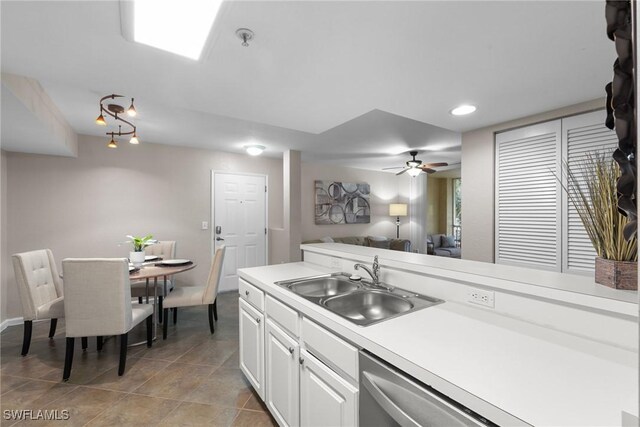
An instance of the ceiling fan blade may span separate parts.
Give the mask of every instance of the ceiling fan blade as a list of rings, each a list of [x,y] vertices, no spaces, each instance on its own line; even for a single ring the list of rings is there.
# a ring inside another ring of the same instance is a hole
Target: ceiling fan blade
[[[401,169],[404,167],[400,166],[398,167],[392,167],[382,168],[382,170],[388,170],[397,169]]]
[[[425,173],[430,174],[437,172],[436,170],[430,168],[424,167],[422,168],[421,168],[423,172],[427,172]]]
[[[430,168],[436,167],[439,167],[448,166],[449,164],[445,162],[438,162],[434,163],[426,163],[421,166],[425,167]]]
[[[411,168],[405,168],[399,172],[396,173],[396,176],[400,175],[404,173],[410,169]]]

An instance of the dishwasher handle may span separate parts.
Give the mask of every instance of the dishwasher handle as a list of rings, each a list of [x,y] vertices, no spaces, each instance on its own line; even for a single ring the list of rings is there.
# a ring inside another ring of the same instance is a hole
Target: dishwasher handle
[[[463,410],[451,404],[425,389],[411,390],[393,382],[366,371],[361,371],[361,384],[380,407],[396,422],[403,427],[420,427],[424,425],[443,425],[461,427],[495,425],[484,419],[477,419]]]
[[[376,385],[372,375],[363,371],[361,380],[362,384],[368,391],[381,408],[399,424],[403,427],[421,427],[420,425],[396,404]]]

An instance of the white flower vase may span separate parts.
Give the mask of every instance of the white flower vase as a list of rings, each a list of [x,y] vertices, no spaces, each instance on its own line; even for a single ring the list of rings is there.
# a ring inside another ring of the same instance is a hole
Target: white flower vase
[[[145,252],[143,251],[139,252],[134,251],[130,252],[129,257],[130,262],[135,266],[133,267],[139,268],[141,267],[145,260]]]

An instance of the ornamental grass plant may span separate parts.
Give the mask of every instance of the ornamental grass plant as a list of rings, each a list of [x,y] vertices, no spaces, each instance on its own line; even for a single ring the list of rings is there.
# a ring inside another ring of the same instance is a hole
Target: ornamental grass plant
[[[571,204],[576,210],[598,256],[604,259],[616,261],[637,261],[637,235],[627,242],[622,231],[629,220],[617,210],[616,182],[620,172],[617,163],[605,152],[600,151],[585,154],[584,161],[569,166],[565,162],[563,169],[566,180],[561,182]]]

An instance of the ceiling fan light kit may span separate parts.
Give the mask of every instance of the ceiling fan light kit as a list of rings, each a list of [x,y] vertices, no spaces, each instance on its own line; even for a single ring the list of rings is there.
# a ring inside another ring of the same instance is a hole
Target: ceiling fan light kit
[[[136,131],[137,130],[135,125],[129,121],[122,118],[121,115],[125,113],[125,108],[119,104],[111,103],[107,104],[105,108],[104,102],[110,99],[123,98],[124,96],[115,94],[111,94],[100,99],[100,113],[96,120],[96,124],[102,126],[108,125],[105,119],[103,113],[114,118],[116,122],[121,122],[131,127],[131,130],[127,132],[122,132],[122,125],[118,124],[118,132],[106,132],[106,134],[112,137],[107,147],[112,148],[117,148],[117,141],[115,140],[115,136],[119,136],[132,135],[129,142],[135,145],[139,144],[139,140]],[[129,107],[126,111],[127,115],[134,118],[137,114],[134,104],[134,98],[131,98],[131,103]]]
[[[421,160],[416,159],[417,154],[418,156],[418,151],[412,151],[408,153],[412,156],[412,159],[406,162],[406,167],[402,170],[396,173],[396,175],[400,175],[406,172],[412,177],[416,177],[423,172],[430,174],[437,172],[433,168],[437,167],[448,166],[448,163],[444,162],[430,163],[423,164]]]

